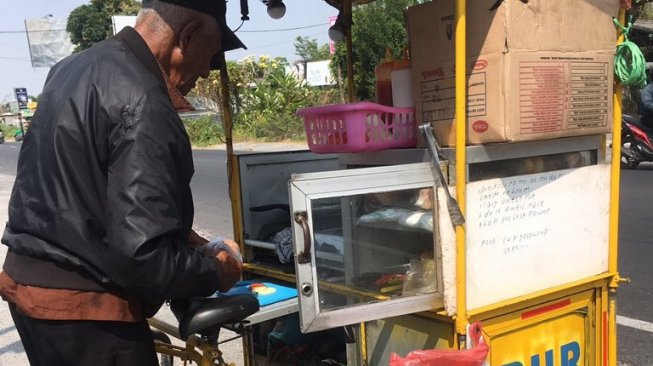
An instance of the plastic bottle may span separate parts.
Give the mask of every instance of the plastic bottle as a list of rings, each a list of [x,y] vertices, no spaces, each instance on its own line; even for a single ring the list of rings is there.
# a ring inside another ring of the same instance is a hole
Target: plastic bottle
[[[391,75],[392,96],[393,106],[396,107],[415,107],[412,84],[412,74],[411,63],[408,54],[408,49],[404,49],[403,54],[403,59],[395,62]]]
[[[386,52],[385,56],[375,68],[376,91],[377,103],[390,106],[393,106],[392,98],[392,94],[391,73],[394,67],[394,59],[390,48],[386,48]]]

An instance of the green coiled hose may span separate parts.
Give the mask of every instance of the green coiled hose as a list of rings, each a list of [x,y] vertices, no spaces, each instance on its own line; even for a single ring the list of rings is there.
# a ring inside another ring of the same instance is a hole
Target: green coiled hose
[[[633,86],[641,88],[647,85],[646,65],[646,61],[639,47],[634,43],[627,39],[632,27],[632,17],[630,17],[627,27],[622,26],[617,19],[613,19],[615,25],[620,28],[624,36],[624,42],[618,45],[615,56],[615,74],[622,85],[629,86]]]

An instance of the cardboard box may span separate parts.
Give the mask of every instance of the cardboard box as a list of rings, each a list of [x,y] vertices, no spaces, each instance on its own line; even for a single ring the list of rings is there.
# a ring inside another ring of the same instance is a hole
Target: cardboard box
[[[468,40],[467,45],[467,112],[468,124],[467,141],[472,144],[543,139],[610,132],[612,124],[612,102],[613,60],[616,38],[612,18],[619,10],[619,0],[555,0],[505,1],[494,11],[489,10],[497,0],[476,0],[468,6],[467,23]],[[419,123],[429,122],[433,125],[438,142],[446,147],[455,144],[454,111],[455,96],[454,77],[454,1],[436,0],[407,9],[406,16],[408,25],[416,109]]]

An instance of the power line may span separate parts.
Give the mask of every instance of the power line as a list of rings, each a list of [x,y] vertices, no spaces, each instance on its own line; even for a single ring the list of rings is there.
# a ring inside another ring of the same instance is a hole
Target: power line
[[[3,30],[5,31],[0,30],[0,34],[20,34],[27,33],[27,30]],[[52,28],[54,29],[40,30],[32,30],[28,31],[31,33],[36,32],[47,32],[60,31],[64,31],[67,29],[61,28],[62,29],[58,29]]]
[[[239,30],[238,33],[251,33],[274,32],[280,32],[298,30],[319,27],[324,26],[329,24],[327,23],[322,23],[318,24],[289,28],[274,29],[252,30]],[[26,33],[26,30],[0,30],[0,34],[19,34]],[[54,29],[40,30],[31,30],[28,32],[43,32],[62,31],[67,30],[64,28],[52,28]]]
[[[306,26],[297,27],[291,28],[276,29],[262,30],[240,30],[239,33],[249,33],[270,32],[277,32],[288,31],[304,29],[318,27],[328,25],[328,23],[319,23],[321,24],[317,24]]]
[[[0,56],[0,60],[18,61],[28,61],[30,60],[26,58],[12,57],[4,57]]]

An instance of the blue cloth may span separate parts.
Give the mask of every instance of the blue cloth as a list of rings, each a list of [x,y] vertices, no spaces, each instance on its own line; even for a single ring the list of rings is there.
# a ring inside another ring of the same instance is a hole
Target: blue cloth
[[[260,280],[246,280],[237,282],[227,293],[216,293],[214,297],[229,295],[244,294],[249,294],[256,297],[261,307],[282,301],[297,297],[298,293],[296,288],[284,286]],[[263,294],[255,292],[250,289],[250,285],[255,283],[261,283],[267,287],[275,289],[275,292],[268,294]]]
[[[294,248],[293,245],[293,237],[292,228],[288,227],[278,232],[267,240],[274,243],[276,252],[281,263],[293,263]]]

